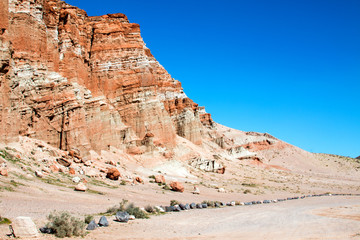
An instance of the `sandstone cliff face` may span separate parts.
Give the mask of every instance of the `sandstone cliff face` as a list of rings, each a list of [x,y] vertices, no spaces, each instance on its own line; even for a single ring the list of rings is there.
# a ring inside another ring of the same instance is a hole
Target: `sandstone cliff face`
[[[98,17],[88,17],[84,11],[57,0],[0,0],[0,7],[0,99],[1,141],[10,141],[21,135],[43,140],[54,146],[66,150],[77,148],[85,153],[92,149],[97,150],[106,149],[112,146],[123,149],[138,144],[147,133],[151,133],[155,144],[171,147],[175,147],[175,141],[177,134],[197,144],[202,144],[202,132],[205,127],[211,127],[212,123],[211,116],[198,107],[194,102],[185,95],[179,81],[173,79],[152,55],[141,38],[139,25],[130,22],[124,14],[110,14]]]

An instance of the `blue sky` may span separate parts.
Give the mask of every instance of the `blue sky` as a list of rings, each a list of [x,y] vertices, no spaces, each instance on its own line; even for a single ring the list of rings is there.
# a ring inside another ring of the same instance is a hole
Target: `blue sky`
[[[360,1],[356,0],[234,0],[180,1],[158,0],[146,1],[104,0],[100,1],[86,0],[67,0],[66,2],[86,10],[90,16],[121,12],[127,15],[130,21],[140,24],[143,39],[154,55],[173,77],[181,81],[187,95],[200,105],[205,106],[215,121],[230,127],[246,131],[267,132],[287,142],[312,152],[321,152],[356,157],[360,154]]]

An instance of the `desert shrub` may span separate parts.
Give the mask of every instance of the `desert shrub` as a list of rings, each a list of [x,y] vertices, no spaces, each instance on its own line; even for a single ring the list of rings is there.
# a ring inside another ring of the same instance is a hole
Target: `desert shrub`
[[[120,185],[126,185],[126,181],[125,180],[121,180]]]
[[[91,215],[86,215],[84,221],[87,225],[88,224],[93,220],[94,220],[94,217]]]
[[[61,238],[75,236],[84,236],[85,232],[85,223],[78,218],[77,218],[73,216],[67,212],[59,212],[61,213],[52,212],[48,217],[49,222],[46,225],[46,227],[52,229],[57,237]]]
[[[148,175],[148,178],[155,179],[155,176],[154,175],[150,175],[149,177]]]
[[[145,208],[145,211],[149,213],[153,213],[157,211],[150,205],[147,205]]]
[[[206,203],[208,207],[215,207],[215,202],[213,201],[205,200],[201,203]]]
[[[170,202],[170,206],[174,206],[180,204],[177,200],[171,200]]]
[[[119,203],[119,206],[116,206],[116,205],[109,208],[107,210],[105,213],[108,214],[116,214],[116,212],[121,211],[125,211],[126,205],[128,202],[129,201],[125,199],[121,199],[123,200]]]
[[[10,220],[7,218],[5,218],[0,215],[0,225],[3,224],[11,224],[12,223],[11,220]]]
[[[251,193],[251,190],[247,189],[242,193],[246,194]]]
[[[130,203],[127,207],[125,211],[131,215],[134,215],[135,217],[136,218],[141,219],[145,218],[146,219],[150,217],[143,211],[138,207],[137,207],[132,203]]]

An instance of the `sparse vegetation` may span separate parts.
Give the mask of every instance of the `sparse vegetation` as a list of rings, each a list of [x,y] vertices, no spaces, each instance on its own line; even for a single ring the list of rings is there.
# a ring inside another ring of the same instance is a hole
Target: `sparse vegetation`
[[[10,219],[6,218],[3,218],[1,215],[0,218],[0,225],[3,224],[11,224],[12,223]]]
[[[143,219],[148,219],[149,217],[145,212],[138,207],[137,207],[132,203],[131,203],[127,206],[126,211],[126,212],[130,214],[130,215],[134,215],[136,217],[134,218]]]
[[[121,180],[120,185],[126,185],[126,181],[125,180]]]
[[[171,190],[170,185],[169,187],[166,183],[163,187],[164,190]]]
[[[84,236],[85,234],[85,223],[78,218],[74,217],[70,213],[66,212],[62,212],[58,213],[54,212],[48,216],[49,223],[47,223],[46,227],[52,229],[57,237],[62,238],[66,237],[79,236]]]
[[[157,211],[150,205],[147,205],[145,208],[145,211],[149,213],[153,213]]]
[[[247,194],[251,193],[251,190],[247,189],[242,193]]]
[[[94,220],[94,217],[91,215],[86,215],[84,221],[87,225],[88,224],[93,220]]]
[[[171,200],[170,202],[170,206],[174,206],[180,204],[177,200]]]

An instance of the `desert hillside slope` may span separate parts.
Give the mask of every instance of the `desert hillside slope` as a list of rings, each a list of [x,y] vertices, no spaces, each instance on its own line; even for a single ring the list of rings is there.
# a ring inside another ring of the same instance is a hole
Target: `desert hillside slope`
[[[2,214],[13,217],[32,209],[29,214],[42,220],[53,209],[76,211],[82,214],[104,211],[108,206],[118,203],[119,199],[126,198],[143,205],[150,203],[167,204],[170,199],[193,200],[215,199],[222,200],[268,196],[325,192],[360,193],[359,160],[324,154],[313,154],[284,142],[266,133],[246,132],[229,128],[214,122],[210,114],[187,97],[179,81],[173,79],[154,57],[143,41],[138,24],[130,23],[124,14],[110,14],[90,18],[86,12],[59,0],[0,0],[0,189]],[[167,190],[153,183],[152,175],[164,174],[166,182],[178,181],[184,184],[185,190],[183,194]],[[87,185],[88,191],[84,193],[74,192],[74,176]],[[115,169],[120,172],[118,177],[109,179],[109,171]],[[200,189],[201,195],[190,194],[195,185]],[[86,200],[92,205],[83,205]]]

